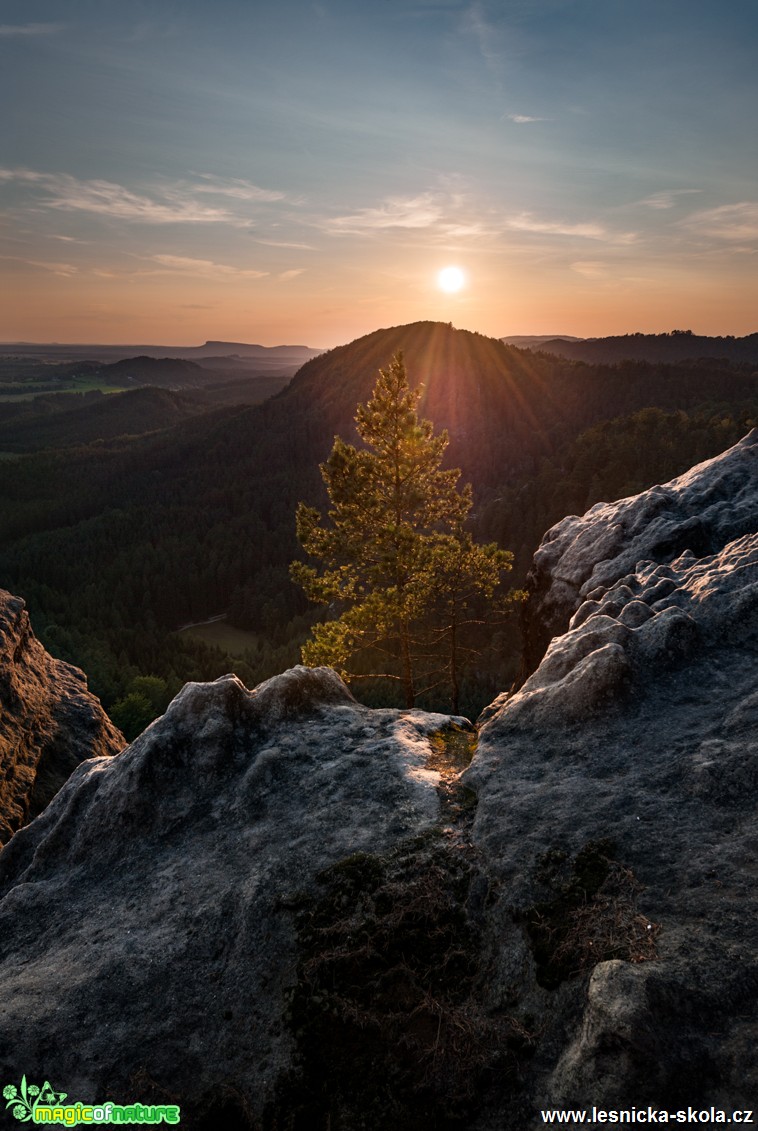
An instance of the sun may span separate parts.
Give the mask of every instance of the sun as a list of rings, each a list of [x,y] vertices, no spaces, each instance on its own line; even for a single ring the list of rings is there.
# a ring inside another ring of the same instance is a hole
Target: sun
[[[460,268],[456,266],[449,266],[440,270],[437,275],[437,286],[444,292],[450,294],[456,293],[462,289],[466,284],[467,280],[464,271]]]

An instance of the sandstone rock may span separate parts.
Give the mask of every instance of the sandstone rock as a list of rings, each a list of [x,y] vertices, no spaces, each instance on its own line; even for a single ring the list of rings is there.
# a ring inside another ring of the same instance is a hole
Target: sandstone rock
[[[96,758],[80,766],[40,817],[15,835],[0,855],[0,963],[4,985],[0,1030],[0,1077],[7,1082],[24,1072],[29,1079],[49,1079],[76,1098],[180,1102],[183,1126],[198,1126],[206,1114],[213,1126],[257,1126],[293,1066],[296,1036],[287,1018],[298,963],[294,917],[300,900],[316,886],[316,875],[331,864],[368,853],[381,853],[432,828],[439,815],[439,774],[426,768],[430,735],[451,724],[447,717],[418,711],[370,710],[358,705],[333,671],[298,667],[249,691],[232,675],[208,684],[189,684],[141,737],[115,758]]]
[[[534,559],[540,590],[532,610],[546,636],[560,625],[536,671],[483,722],[478,751],[464,779],[480,796],[472,835],[502,893],[490,927],[509,942],[500,956],[499,986],[539,984],[547,928],[540,933],[537,910],[560,935],[569,936],[576,955],[601,932],[590,907],[565,909],[565,892],[577,889],[570,863],[588,854],[615,860],[617,892],[595,902],[597,918],[609,918],[587,991],[585,975],[532,995],[534,1008],[554,1037],[545,1039],[535,1090],[545,1101],[570,1107],[705,1104],[728,1109],[754,1104],[758,1074],[746,1050],[758,1037],[758,897],[755,886],[758,784],[755,674],[758,648],[758,435],[755,431],[733,449],[666,485],[614,504],[596,506],[582,518],[569,518],[549,532]],[[657,958],[643,946],[647,926],[657,942]],[[527,923],[526,939],[513,925]],[[555,1060],[546,1052],[552,1038]]]
[[[76,766],[86,758],[115,754],[127,744],[122,735],[112,724],[95,697],[88,692],[84,674],[77,668],[51,657],[34,636],[22,600],[0,589],[0,845],[8,840],[15,830],[42,811]]]
[[[697,558],[707,557],[743,535],[754,533],[758,524],[755,478],[758,461],[758,429],[754,429],[734,447],[664,485],[655,486],[639,495],[611,503],[597,503],[582,517],[568,516],[548,531],[536,553],[529,581],[530,597],[523,612],[526,643],[521,682],[536,669],[552,637],[562,634],[579,606],[595,599],[595,590],[605,593],[637,568],[638,563],[647,560],[652,566],[664,567],[688,551]],[[656,597],[650,588],[647,603],[663,598],[666,578],[661,574],[663,585]]]

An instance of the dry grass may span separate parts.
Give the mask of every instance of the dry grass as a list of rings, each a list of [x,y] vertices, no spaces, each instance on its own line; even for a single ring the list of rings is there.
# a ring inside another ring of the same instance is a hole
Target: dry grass
[[[554,988],[567,978],[583,973],[602,961],[617,959],[636,963],[657,958],[656,941],[661,928],[639,910],[639,899],[644,889],[630,869],[614,859],[612,845],[607,840],[588,845],[575,858],[571,876],[547,875],[555,897],[534,906],[527,916],[527,929],[538,968],[538,980],[548,988]]]

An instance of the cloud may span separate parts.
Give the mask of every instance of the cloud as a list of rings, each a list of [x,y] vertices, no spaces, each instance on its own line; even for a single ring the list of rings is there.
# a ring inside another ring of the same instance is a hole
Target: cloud
[[[496,29],[487,20],[481,4],[475,0],[465,12],[463,24],[465,30],[472,34],[476,41],[480,55],[489,70],[498,77],[501,67],[501,57],[494,45],[497,39]]]
[[[0,37],[53,35],[62,31],[66,26],[61,23],[29,23],[24,25],[0,25]]]
[[[78,268],[76,266],[66,263],[33,260],[15,256],[0,255],[0,259],[19,263],[25,266],[31,267],[50,272],[63,277],[70,277],[78,272]]]
[[[254,237],[255,242],[263,245],[288,249],[305,250],[313,251],[317,250],[313,245],[297,242],[281,241]]]
[[[174,193],[168,194],[173,198],[168,200],[165,191],[163,201],[132,191],[119,184],[103,180],[80,180],[68,174],[50,174],[22,168],[12,169],[0,169],[0,182],[15,182],[37,187],[42,193],[41,205],[55,210],[93,213],[121,219],[142,221],[148,223],[209,222],[229,221],[232,217],[228,211],[217,207],[211,207],[188,198],[181,199]]]
[[[433,194],[428,192],[409,198],[389,198],[377,207],[360,209],[352,214],[335,218],[327,222],[327,227],[335,233],[350,234],[363,234],[395,228],[406,229],[422,229],[431,227],[440,222],[443,215],[443,209],[440,200]]]
[[[275,202],[285,198],[285,194],[281,191],[264,189],[244,179],[223,179],[211,174],[198,174],[203,183],[193,186],[195,192],[225,196],[240,200],[259,202]]]
[[[700,193],[700,189],[681,189],[679,190],[671,190],[655,193],[644,199],[639,201],[638,204],[657,210],[669,209],[675,206],[678,196]]]
[[[559,221],[551,221],[538,218],[527,212],[523,212],[509,218],[506,222],[506,228],[512,231],[529,232],[539,234],[566,236],[578,236],[583,238],[624,244],[634,242],[636,233],[611,233],[601,225],[593,222],[570,223]]]
[[[489,240],[493,245],[517,232],[538,236],[575,237],[617,245],[629,245],[637,240],[636,232],[615,232],[596,220],[573,222],[542,217],[527,211],[505,215],[472,199],[471,195],[454,189],[427,190],[412,197],[389,197],[375,206],[358,209],[349,214],[320,221],[319,226],[330,234],[370,237],[396,232],[417,232],[429,241],[439,244],[443,242]]]
[[[219,264],[209,260],[164,254],[158,254],[150,258],[172,273],[177,272],[216,278],[235,277],[258,278],[266,276],[268,272],[255,269],[239,268],[231,265]]]
[[[393,231],[422,232],[436,242],[458,239],[469,239],[498,235],[497,230],[487,227],[478,217],[468,197],[461,192],[427,191],[411,197],[389,197],[376,206],[359,209],[350,214],[317,222],[318,226],[332,235],[355,235],[368,237]]]
[[[279,281],[287,281],[303,274],[305,269],[301,268],[299,269],[293,269],[287,270],[281,273],[277,277]]]
[[[586,278],[592,279],[605,277],[607,273],[606,269],[603,264],[597,261],[577,261],[570,264],[570,269]]]
[[[681,226],[701,236],[730,241],[749,241],[758,239],[758,202],[745,202],[727,205],[694,213],[685,220],[679,222]]]
[[[82,180],[65,173],[47,173],[24,168],[0,168],[0,183],[13,183],[25,185],[36,195],[35,206],[61,211],[80,212],[105,216],[115,219],[150,224],[203,223],[225,223],[244,228],[250,221],[249,214],[233,209],[233,204],[256,204],[284,200],[284,194],[273,190],[264,190],[244,180],[225,181],[218,179],[196,183],[184,181],[137,191],[116,183],[100,179]],[[209,194],[225,197],[224,203],[206,200]]]
[[[509,114],[505,116],[511,121],[517,124],[522,124],[547,121],[548,119],[542,117],[517,114]]]

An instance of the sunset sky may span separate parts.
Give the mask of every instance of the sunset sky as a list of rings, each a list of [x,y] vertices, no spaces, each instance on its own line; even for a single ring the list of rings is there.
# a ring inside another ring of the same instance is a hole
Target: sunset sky
[[[208,338],[330,347],[382,326],[430,318],[492,335],[562,333],[584,336],[687,328],[709,334],[758,332],[757,0],[316,0],[215,0],[4,0],[0,6],[0,278],[0,340],[197,344]],[[466,285],[449,295],[437,286],[437,272],[452,265],[464,272]]]

